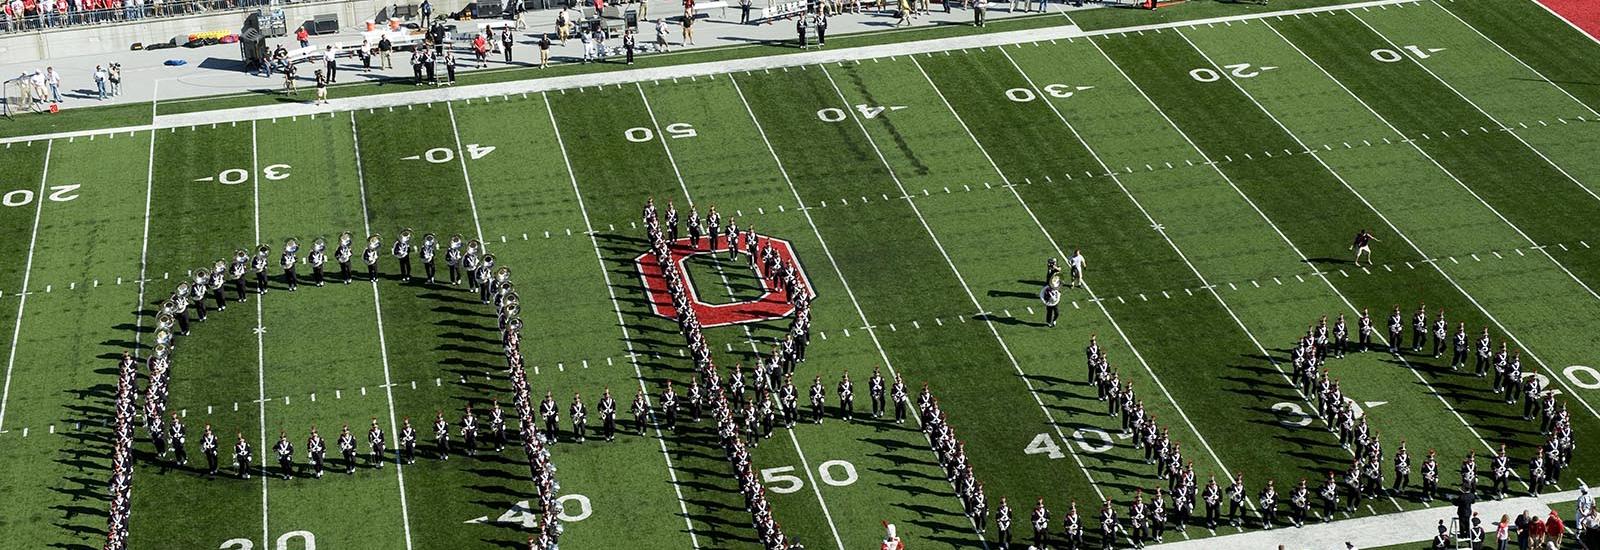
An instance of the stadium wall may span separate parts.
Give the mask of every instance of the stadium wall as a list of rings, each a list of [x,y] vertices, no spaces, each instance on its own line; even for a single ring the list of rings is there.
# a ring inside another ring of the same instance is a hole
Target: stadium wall
[[[251,10],[232,10],[220,13],[63,28],[0,35],[0,61],[8,64],[59,58],[129,52],[134,42],[146,44],[169,42],[174,36],[213,31],[238,32]],[[269,43],[292,40],[293,31],[316,16],[332,14],[337,16],[341,29],[355,28],[393,4],[395,0],[348,0],[343,1],[277,5],[284,11],[289,30],[286,37],[269,39]],[[456,12],[467,4],[469,0],[433,0],[434,13]],[[237,48],[215,50],[229,59],[238,59]],[[159,52],[130,52],[135,55],[160,55]]]

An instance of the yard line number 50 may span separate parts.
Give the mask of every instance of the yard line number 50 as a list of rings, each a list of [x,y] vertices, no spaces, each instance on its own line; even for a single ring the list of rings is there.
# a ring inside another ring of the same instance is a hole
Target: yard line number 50
[[[842,460],[831,460],[822,463],[818,466],[817,471],[823,483],[835,487],[849,486],[858,480],[858,475],[856,469],[852,463]],[[778,467],[762,469],[760,473],[763,482],[767,484],[772,491],[782,494],[788,494],[800,491],[804,485],[804,481],[799,477],[787,473],[795,471],[795,467],[791,466]]]

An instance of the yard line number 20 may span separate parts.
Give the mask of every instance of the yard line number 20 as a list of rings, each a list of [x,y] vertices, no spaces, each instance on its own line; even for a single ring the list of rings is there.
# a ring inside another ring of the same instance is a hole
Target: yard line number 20
[[[35,198],[35,190],[25,188],[13,190],[0,196],[0,205],[7,207],[19,207],[31,204]],[[80,197],[76,192],[82,184],[55,185],[48,188],[50,192],[46,196],[47,200],[55,202],[67,202]]]

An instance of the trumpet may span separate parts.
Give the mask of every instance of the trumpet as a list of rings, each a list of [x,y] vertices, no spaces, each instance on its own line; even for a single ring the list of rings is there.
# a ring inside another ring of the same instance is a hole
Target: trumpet
[[[296,238],[290,238],[285,241],[284,249],[285,253],[293,255],[297,253],[299,249],[299,244]]]
[[[313,242],[313,252],[316,253],[325,251],[326,247],[326,242],[324,238],[319,236]]]

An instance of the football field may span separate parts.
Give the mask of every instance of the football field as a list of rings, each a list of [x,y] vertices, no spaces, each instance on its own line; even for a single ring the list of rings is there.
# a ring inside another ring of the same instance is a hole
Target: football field
[[[913,548],[996,548],[994,529],[978,534],[917,424],[866,418],[865,380],[875,366],[933,390],[960,436],[993,509],[1009,498],[1017,542],[1029,540],[1028,512],[1041,496],[1057,518],[1075,501],[1096,541],[1100,503],[1109,498],[1123,514],[1136,491],[1166,486],[1089,383],[1083,352],[1092,335],[1204,481],[1244,474],[1250,493],[1347,470],[1353,458],[1291,381],[1290,348],[1318,319],[1370,309],[1381,339],[1390,309],[1427,311],[1521,351],[1524,370],[1560,394],[1579,442],[1559,489],[1600,476],[1600,454],[1587,450],[1600,425],[1600,45],[1532,2],[1520,0],[1424,0],[1097,33],[1087,37],[301,116],[10,142],[0,154],[0,345],[5,375],[0,417],[0,547],[98,549],[104,542],[116,358],[151,347],[154,314],[187,272],[264,243],[279,251],[286,239],[414,232],[479,239],[511,272],[521,298],[528,377],[536,401],[551,391],[563,411],[577,392],[591,405],[591,438],[554,444],[566,548],[759,548],[711,420],[598,439],[594,403],[609,388],[623,410],[641,388],[656,402],[668,381],[683,388],[695,373],[674,321],[652,312],[634,259],[648,251],[640,214],[645,199],[719,210],[726,221],[790,242],[814,292],[811,347],[794,380],[803,392],[818,375],[829,389],[829,419],[779,430],[752,452],[783,530],[813,549],[873,549],[890,521]],[[516,448],[435,459],[431,420],[512,399],[494,313],[463,286],[400,281],[394,258],[384,253],[381,279],[286,292],[273,265],[273,291],[215,312],[177,341],[169,407],[189,424],[189,466],[158,458],[141,428],[133,486],[132,544],[141,548],[525,548],[534,520],[525,459]],[[1386,481],[1401,440],[1416,464],[1436,450],[1444,486],[1454,491],[1461,459],[1506,447],[1518,474],[1511,493],[1526,494],[1527,461],[1548,438],[1471,369],[1451,371],[1447,355],[1375,351],[1329,360],[1326,367],[1384,443]],[[418,461],[312,476],[207,479],[198,456],[199,430],[209,423],[227,448],[242,434],[261,462],[283,430],[300,452],[312,424],[331,438],[344,423],[360,436],[374,419],[388,431],[408,417],[422,434]],[[707,329],[718,365],[753,364],[785,335],[787,318]],[[687,266],[702,300],[719,304],[753,298],[754,276],[745,260],[699,256]],[[1087,257],[1086,286],[1066,290],[1058,326],[1045,327],[1039,298],[1047,258]],[[1368,501],[1340,519],[1423,509],[1414,472],[1411,490]],[[847,370],[858,385],[855,422],[839,419],[832,388]],[[1350,238],[1363,228],[1376,235],[1372,267],[1351,263]],[[1166,541],[1230,535],[1242,529],[1192,527]]]

